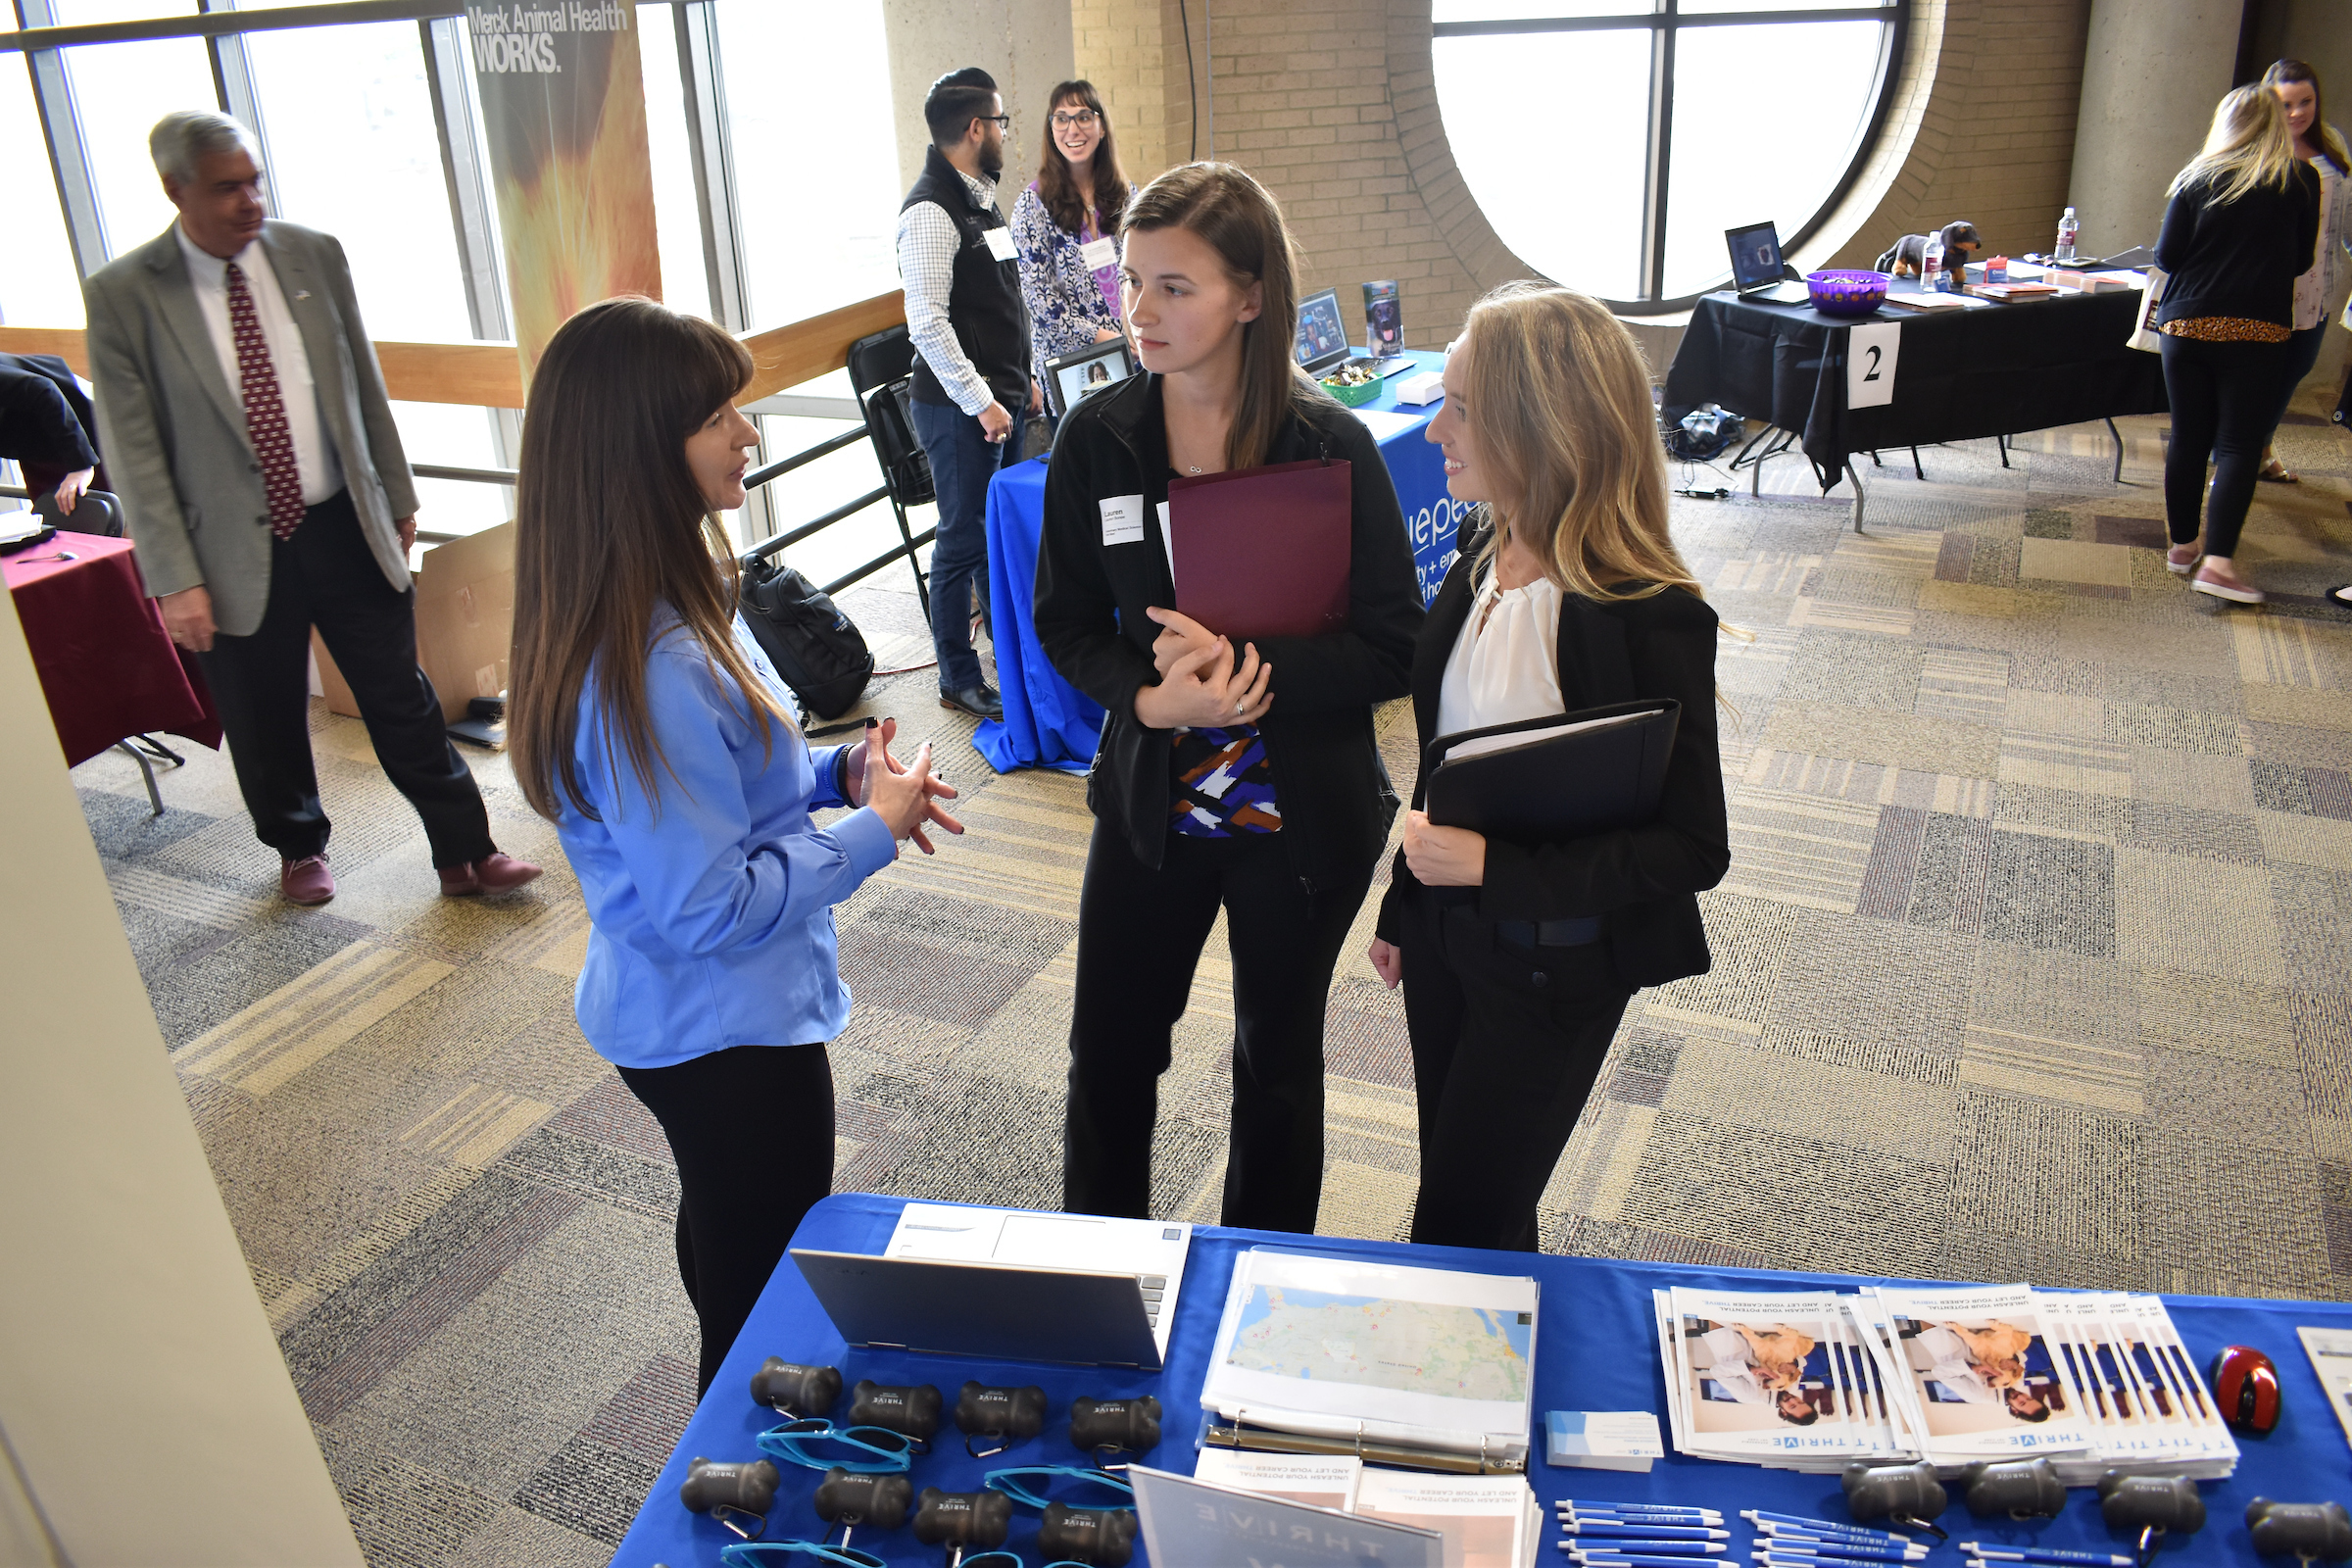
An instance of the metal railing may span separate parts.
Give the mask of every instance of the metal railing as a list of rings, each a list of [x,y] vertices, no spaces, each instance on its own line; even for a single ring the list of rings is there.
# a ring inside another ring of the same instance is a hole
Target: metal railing
[[[762,558],[799,544],[891,497],[889,487],[884,483],[837,507],[811,521],[779,533],[749,548],[744,554]],[[870,438],[868,427],[860,423],[789,456],[750,471],[743,479],[747,492],[769,483],[815,461]],[[907,559],[936,538],[936,527],[918,533],[821,587],[827,595],[835,594],[902,559]],[[518,479],[518,469],[412,464],[411,470],[416,477],[514,486]],[[420,529],[416,537],[420,543],[445,543],[464,536]]]

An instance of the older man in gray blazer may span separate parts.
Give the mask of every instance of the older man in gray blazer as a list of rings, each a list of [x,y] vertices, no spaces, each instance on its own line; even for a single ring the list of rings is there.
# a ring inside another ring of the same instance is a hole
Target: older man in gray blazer
[[[479,791],[445,731],[437,697],[416,662],[413,589],[406,560],[415,536],[416,490],[340,245],[330,236],[266,217],[253,139],[237,122],[216,113],[167,115],[150,133],[151,154],[179,218],[169,232],[116,260],[86,280],[87,339],[103,444],[144,576],[174,641],[198,654],[220,710],[242,794],[260,839],[279,854],[281,894],[297,904],[324,904],[335,892],[325,854],[331,825],[319,799],[308,726],[307,650],[315,624],[356,697],[380,764],[421,816],[445,895],[502,892],[537,877],[539,868],[496,851]]]

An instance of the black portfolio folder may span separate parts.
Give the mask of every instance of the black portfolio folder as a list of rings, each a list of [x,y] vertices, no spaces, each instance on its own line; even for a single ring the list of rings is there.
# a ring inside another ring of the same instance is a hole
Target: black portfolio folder
[[[1426,813],[1435,825],[1460,827],[1516,843],[1553,843],[1645,823],[1655,815],[1679,721],[1680,703],[1670,700],[1645,700],[1458,732],[1434,738],[1423,756]]]

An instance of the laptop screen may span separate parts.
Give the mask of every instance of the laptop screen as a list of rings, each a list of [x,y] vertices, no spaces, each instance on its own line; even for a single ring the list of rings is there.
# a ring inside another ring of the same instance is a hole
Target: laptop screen
[[[1745,292],[1778,283],[1784,279],[1784,259],[1776,225],[1768,221],[1726,230],[1726,237],[1731,259],[1734,285],[1737,290]]]
[[[1340,363],[1350,355],[1350,346],[1341,319],[1336,288],[1327,288],[1300,302],[1295,357],[1298,363],[1311,374]]]

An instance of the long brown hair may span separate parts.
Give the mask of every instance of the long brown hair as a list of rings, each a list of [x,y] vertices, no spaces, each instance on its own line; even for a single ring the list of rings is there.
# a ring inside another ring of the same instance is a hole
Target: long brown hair
[[[1260,315],[1243,325],[1240,402],[1228,436],[1226,462],[1234,469],[1260,466],[1286,422],[1298,409],[1329,401],[1327,395],[1298,369],[1295,357],[1298,304],[1294,246],[1274,198],[1247,172],[1231,164],[1199,161],[1167,171],[1143,189],[1127,212],[1121,234],[1181,226],[1210,245],[1237,285],[1262,284]]]
[[[1592,600],[1642,598],[1672,585],[1701,593],[1669,533],[1667,474],[1644,361],[1629,330],[1594,299],[1571,289],[1530,282],[1503,284],[1470,308],[1463,337],[1468,362],[1463,400],[1482,459],[1494,471],[1501,495],[1489,508],[1526,545],[1557,587]],[[1495,528],[1487,549],[1497,549],[1502,529]]]
[[[1055,224],[1072,235],[1083,230],[1090,205],[1096,211],[1100,234],[1116,234],[1128,200],[1128,181],[1119,158],[1111,124],[1096,87],[1084,78],[1058,82],[1051,94],[1037,181],[1039,196]],[[1055,142],[1052,113],[1067,104],[1079,104],[1095,113],[1102,134],[1092,156],[1090,171],[1094,188],[1091,194],[1079,189],[1068,160]]]
[[[514,772],[528,802],[544,816],[556,819],[566,806],[593,820],[599,817],[582,786],[575,749],[582,692],[592,677],[607,752],[627,758],[645,794],[659,803],[656,765],[669,767],[652,731],[646,687],[648,641],[656,602],[667,603],[706,658],[745,698],[748,718],[772,748],[775,724],[793,722],[734,645],[735,568],[725,538],[688,466],[684,443],[714,412],[740,394],[754,371],[749,352],[718,326],[639,296],[594,304],[568,319],[550,340],[531,379],[516,491],[516,569],[508,730]]]
[[[2315,69],[2303,61],[2289,58],[2278,60],[2266,71],[2259,83],[2260,88],[2271,90],[2287,83],[2307,84],[2312,90],[2314,115],[2310,140],[2323,148],[2341,173],[2352,173],[2352,156],[2342,135],[2326,121],[2323,90]]]

